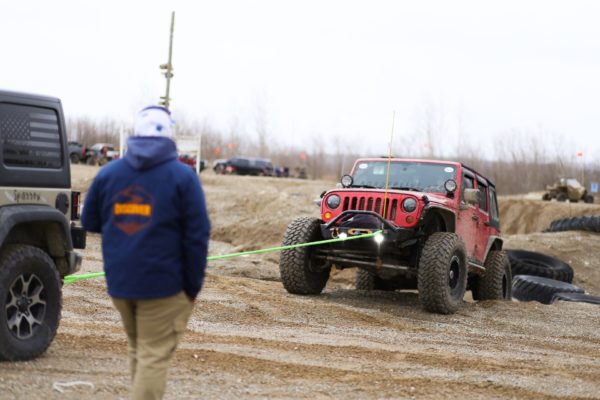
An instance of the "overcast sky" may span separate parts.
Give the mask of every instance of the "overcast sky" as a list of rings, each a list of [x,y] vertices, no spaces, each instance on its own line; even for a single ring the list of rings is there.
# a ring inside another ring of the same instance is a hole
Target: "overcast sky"
[[[279,143],[306,145],[319,136],[328,147],[341,137],[350,143],[360,143],[364,150],[386,152],[395,110],[395,153],[401,153],[402,145],[413,149],[425,146],[427,139],[421,133],[427,112],[444,138],[434,146],[457,147],[459,130],[488,151],[496,139],[517,131],[529,136],[560,143],[567,154],[584,149],[586,159],[600,159],[600,1],[306,1],[112,1],[0,1],[1,75],[0,88],[60,96],[67,116],[115,117],[129,122],[141,105],[158,101],[166,83],[157,66],[167,61],[170,12],[176,10],[172,107],[176,115],[206,121],[224,131],[235,125],[252,136],[256,109],[264,108],[271,137]]]

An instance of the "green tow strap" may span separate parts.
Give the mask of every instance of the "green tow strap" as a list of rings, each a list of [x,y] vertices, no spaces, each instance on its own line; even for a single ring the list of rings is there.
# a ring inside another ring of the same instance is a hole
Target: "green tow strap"
[[[233,253],[221,255],[211,256],[207,257],[207,261],[211,261],[249,255],[266,253],[279,251],[298,248],[312,246],[359,239],[373,237],[383,231],[380,230],[375,232],[341,238],[330,239],[312,242],[283,246],[269,248],[250,251]],[[64,281],[65,285],[73,283],[77,281],[99,278],[105,276],[105,272],[97,272],[91,273],[65,276]]]

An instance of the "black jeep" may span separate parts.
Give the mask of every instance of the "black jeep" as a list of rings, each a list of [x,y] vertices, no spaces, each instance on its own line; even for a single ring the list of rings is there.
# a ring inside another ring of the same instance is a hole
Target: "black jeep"
[[[0,91],[0,345],[0,360],[27,360],[42,354],[54,338],[60,319],[62,301],[61,290],[64,276],[75,273],[80,267],[82,257],[72,249],[85,247],[85,232],[73,222],[79,218],[79,193],[71,190],[70,161],[61,101],[55,98],[4,91]]]

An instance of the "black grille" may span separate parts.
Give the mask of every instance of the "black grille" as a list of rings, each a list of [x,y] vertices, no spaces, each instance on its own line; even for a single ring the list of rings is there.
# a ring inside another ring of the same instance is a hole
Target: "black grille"
[[[351,210],[360,210],[376,212],[384,218],[394,220],[397,214],[398,203],[397,199],[392,200],[390,206],[390,199],[386,198],[386,203],[385,212],[387,216],[382,215],[384,211],[383,206],[383,197],[367,196],[348,196],[343,199],[343,207],[342,211]]]
[[[44,168],[60,168],[62,164],[61,140],[57,115],[54,111],[40,108],[19,105],[5,104],[0,104],[0,137],[2,144],[2,153],[5,165],[12,166],[22,166]]]

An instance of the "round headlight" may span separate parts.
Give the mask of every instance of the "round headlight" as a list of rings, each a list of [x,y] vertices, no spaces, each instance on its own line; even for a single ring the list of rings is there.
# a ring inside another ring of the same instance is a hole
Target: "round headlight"
[[[326,201],[327,206],[331,209],[336,209],[340,204],[340,198],[339,196],[334,194],[334,195],[329,196]]]
[[[450,179],[446,181],[444,185],[446,191],[450,193],[453,193],[457,188],[457,182],[452,179]]]
[[[408,197],[410,198],[406,198],[402,203],[402,208],[404,212],[410,213],[416,210],[417,206],[417,203],[415,199]]]
[[[345,187],[349,187],[352,185],[353,181],[353,180],[352,176],[348,175],[343,175],[341,179],[342,186]]]

